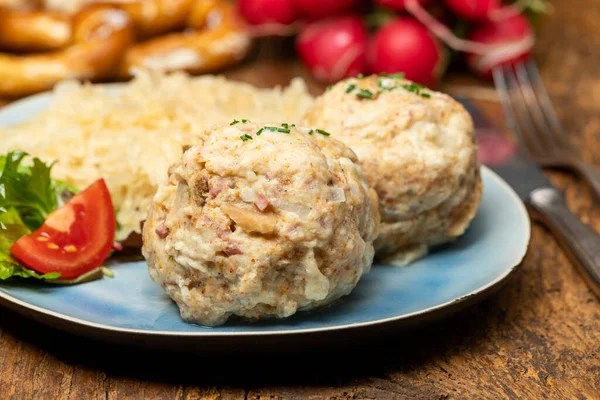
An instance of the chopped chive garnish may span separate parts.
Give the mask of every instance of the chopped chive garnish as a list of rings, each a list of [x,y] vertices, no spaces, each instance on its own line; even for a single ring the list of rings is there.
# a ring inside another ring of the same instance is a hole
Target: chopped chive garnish
[[[403,88],[418,95],[421,95],[421,92],[420,94],[421,89],[424,89],[424,86],[422,86],[416,83],[411,83],[410,85],[408,84],[402,85]]]
[[[246,119],[242,119],[242,123],[246,123],[250,122],[250,121]]]
[[[236,124],[240,122],[240,121],[234,119],[230,124],[231,126]]]
[[[350,84],[346,89],[345,93],[350,93],[352,91],[356,88],[356,85],[354,84]]]
[[[429,98],[432,96],[430,94],[426,93],[421,93],[420,95],[422,96],[420,97]]]
[[[356,95],[357,97],[367,99],[371,99],[373,98],[373,94],[370,90],[366,89],[360,89],[360,90]]]
[[[389,75],[388,74],[389,77],[399,79],[403,79],[405,78],[405,74],[403,73],[397,73]]]
[[[291,132],[290,128],[297,126],[294,124],[281,123],[282,127],[270,126],[265,126],[261,128],[256,132],[256,136],[260,136],[263,131],[280,132],[289,134]],[[320,129],[310,129],[308,132],[309,135],[313,135],[314,132],[327,136],[330,136],[330,133],[324,130]],[[253,137],[247,134],[245,134],[239,137],[244,141],[253,139]]]

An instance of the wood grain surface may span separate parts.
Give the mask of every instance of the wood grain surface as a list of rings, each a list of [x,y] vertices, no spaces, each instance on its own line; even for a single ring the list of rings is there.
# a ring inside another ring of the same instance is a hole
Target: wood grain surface
[[[530,250],[519,273],[499,293],[447,320],[384,340],[375,337],[360,342],[342,352],[325,350],[284,355],[249,354],[208,357],[190,354],[155,353],[96,343],[55,331],[0,308],[0,399],[9,399],[390,399],[600,399],[600,304],[568,261],[550,234],[538,226],[534,226]],[[580,149],[584,159],[600,166],[600,0],[554,1],[555,11],[544,24],[537,49],[537,57],[543,76],[573,143]],[[570,207],[585,221],[600,229],[600,202],[593,199],[587,187],[566,173],[553,172],[550,177],[566,194]],[[265,70],[284,80],[300,72],[299,68],[272,64],[232,75],[258,83],[264,82]],[[503,121],[498,106],[494,102],[486,104],[487,113],[498,122]],[[456,88],[460,78],[448,78],[447,88]],[[491,100],[489,90],[482,92]]]

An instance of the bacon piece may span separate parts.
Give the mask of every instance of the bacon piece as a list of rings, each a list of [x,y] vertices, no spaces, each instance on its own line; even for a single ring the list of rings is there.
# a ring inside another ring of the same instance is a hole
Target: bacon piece
[[[223,251],[227,256],[243,254],[243,252],[237,243],[228,243],[226,247],[225,247]]]
[[[230,235],[231,231],[229,229],[221,228],[223,227],[218,227],[216,230],[216,236],[222,239],[227,236]]]
[[[255,206],[262,212],[266,210],[271,204],[269,199],[265,196],[262,194],[258,194],[254,202]]]
[[[209,190],[209,195],[211,199],[213,199],[221,192],[223,187],[222,183],[217,183],[216,185],[212,186]]]
[[[163,239],[167,237],[169,235],[170,231],[168,227],[163,222],[157,226],[155,230],[155,232],[159,238]]]

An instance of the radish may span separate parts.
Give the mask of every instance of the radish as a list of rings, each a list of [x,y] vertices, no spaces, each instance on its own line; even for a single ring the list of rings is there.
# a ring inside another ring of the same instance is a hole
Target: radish
[[[481,76],[487,78],[491,78],[491,71],[494,67],[512,64],[519,60],[527,58],[535,42],[535,36],[528,20],[521,14],[517,12],[523,5],[521,0],[519,0],[511,6],[507,6],[491,12],[490,21],[476,27],[470,32],[468,40],[462,39],[453,34],[449,28],[434,17],[420,5],[419,0],[406,0],[406,10],[429,29],[434,35],[454,50],[467,53],[467,61],[471,68]]]
[[[288,25],[296,21],[297,15],[292,2],[294,0],[238,0],[238,6],[240,14],[242,15],[247,22],[253,25],[276,24]]]
[[[485,24],[474,28],[469,35],[469,40],[484,46],[488,49],[484,54],[468,53],[466,59],[471,69],[483,77],[487,78],[491,78],[491,71],[494,67],[501,66],[512,65],[518,61],[526,59],[529,55],[534,42],[534,36],[533,31],[527,18],[520,14],[517,14],[498,21],[489,22]]]
[[[405,6],[406,0],[374,0],[374,4],[375,3],[383,7],[389,8],[395,10],[401,11],[405,9]],[[427,2],[430,0],[418,0],[422,4]]]
[[[341,14],[353,8],[358,2],[357,0],[291,0],[295,9],[302,16],[312,20],[316,20]]]
[[[452,12],[468,21],[475,22],[479,22],[488,21],[492,13],[500,9],[501,5],[501,0],[445,0],[445,3]]]
[[[394,73],[401,72],[405,74],[405,78],[425,86],[431,86],[435,85],[445,70],[447,62],[447,56],[443,48],[436,39],[432,37],[426,27],[414,19],[406,17],[399,17],[385,25],[374,35],[370,42],[367,57],[370,70],[375,73]]]
[[[296,39],[296,47],[300,58],[311,71],[317,80],[327,83],[333,83],[345,78],[364,73],[366,69],[366,61],[365,57],[368,33],[359,16],[347,15],[339,17],[317,21],[309,23],[302,28]]]

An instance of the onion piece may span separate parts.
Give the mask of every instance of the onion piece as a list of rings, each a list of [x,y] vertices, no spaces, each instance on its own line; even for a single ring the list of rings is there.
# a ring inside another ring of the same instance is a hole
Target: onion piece
[[[240,190],[240,196],[242,200],[243,201],[247,203],[254,203],[257,197],[257,193],[253,189],[248,187],[245,187]]]
[[[335,187],[331,189],[329,193],[328,200],[329,201],[333,203],[341,203],[346,201],[346,199],[344,189],[337,187]]]
[[[189,196],[188,191],[189,187],[186,181],[180,181],[177,186],[175,199],[173,204],[172,209],[177,210],[187,205],[189,201]]]
[[[301,204],[293,203],[288,202],[279,200],[280,201],[274,201],[273,205],[279,210],[295,214],[302,220],[307,220],[309,216],[312,209],[309,207]]]
[[[263,234],[269,234],[274,232],[277,224],[278,219],[276,215],[272,214],[266,214],[260,213],[254,210],[243,209],[229,204],[223,204],[220,209],[241,228],[247,232],[257,232]]]

